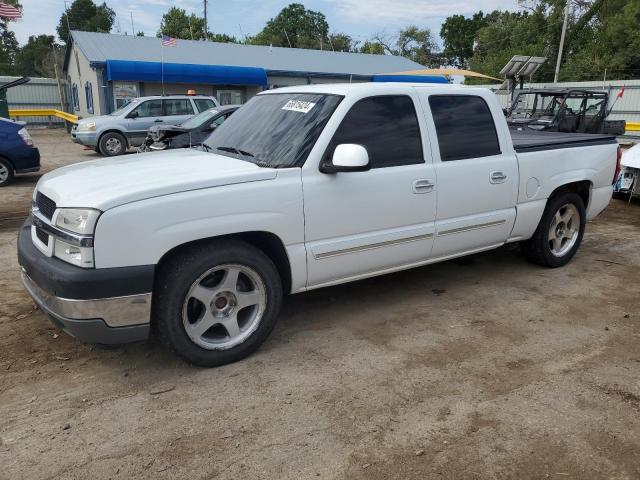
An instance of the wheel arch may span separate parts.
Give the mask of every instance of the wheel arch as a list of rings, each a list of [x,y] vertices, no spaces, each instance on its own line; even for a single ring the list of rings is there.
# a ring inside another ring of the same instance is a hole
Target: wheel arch
[[[578,181],[570,182],[559,186],[554,190],[551,193],[547,199],[547,204],[552,197],[563,193],[570,192],[576,193],[580,196],[583,201],[585,209],[588,208],[591,195],[591,191],[593,187],[593,183],[589,180],[582,180]]]
[[[104,136],[105,135],[109,133],[116,133],[122,135],[125,141],[126,147],[126,148],[130,148],[129,140],[125,132],[116,128],[111,127],[103,131],[99,134],[97,142],[97,146],[99,147],[101,141]]]
[[[246,231],[225,235],[215,236],[196,240],[181,244],[174,247],[168,251],[161,257],[156,266],[156,271],[173,256],[191,247],[204,244],[209,244],[218,240],[237,240],[249,244],[261,251],[270,258],[276,267],[280,276],[282,283],[283,291],[287,293],[291,292],[292,284],[292,273],[290,260],[283,242],[276,234],[265,231]]]
[[[11,159],[4,155],[0,154],[0,160],[1,160],[7,163],[11,168],[13,172],[14,174],[16,169],[14,164]]]

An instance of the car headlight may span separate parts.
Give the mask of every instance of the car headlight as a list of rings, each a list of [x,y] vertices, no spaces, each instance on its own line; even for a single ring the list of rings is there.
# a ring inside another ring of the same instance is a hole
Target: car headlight
[[[56,226],[71,232],[82,235],[93,235],[97,220],[101,212],[97,210],[91,209],[63,208],[58,210],[55,222]]]
[[[95,131],[96,129],[96,123],[94,122],[88,122],[86,123],[80,123],[78,126],[76,131],[81,131],[79,132],[86,131]]]

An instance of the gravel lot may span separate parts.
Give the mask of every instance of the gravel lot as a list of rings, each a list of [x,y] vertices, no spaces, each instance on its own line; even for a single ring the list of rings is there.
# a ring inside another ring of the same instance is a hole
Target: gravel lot
[[[78,478],[365,479],[506,479],[639,479],[640,467],[640,204],[615,200],[607,211],[587,227],[584,243],[575,260],[563,269],[548,270],[526,263],[515,247],[289,298],[274,334],[257,353],[242,362],[210,370],[191,367],[151,343],[106,350],[84,345],[57,331],[34,306],[20,285],[15,250],[18,219],[25,214],[37,176],[29,176],[0,192],[0,479]],[[44,170],[97,155],[73,144],[62,131],[33,131],[35,141],[42,149]]]

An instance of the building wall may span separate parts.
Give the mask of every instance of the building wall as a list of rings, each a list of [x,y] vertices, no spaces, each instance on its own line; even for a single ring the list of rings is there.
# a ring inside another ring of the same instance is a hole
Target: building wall
[[[31,78],[30,82],[7,90],[7,100],[10,109],[60,109],[64,110],[64,100],[61,102],[57,79],[49,78]],[[30,125],[47,125],[64,126],[64,121],[56,117],[20,117],[19,120],[27,122]],[[19,77],[0,76],[0,84],[8,83],[18,79]]]
[[[69,78],[68,87],[72,101],[71,110],[73,113],[81,117],[100,115],[104,113],[101,109],[101,104],[100,97],[102,89],[102,75],[98,76],[95,69],[90,66],[89,62],[74,43],[71,50],[67,74]],[[89,97],[93,103],[93,113],[88,106],[89,102],[84,89],[88,81],[91,86],[91,93]],[[77,89],[77,99],[75,103],[73,97],[74,84]]]

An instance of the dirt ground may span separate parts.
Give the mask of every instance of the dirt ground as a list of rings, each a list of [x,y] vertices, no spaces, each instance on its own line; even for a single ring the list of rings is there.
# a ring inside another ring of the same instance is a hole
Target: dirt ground
[[[16,220],[5,219],[26,212],[36,177],[31,175],[0,191],[0,309],[0,479],[166,478],[221,479],[640,479],[640,204],[615,200],[607,211],[588,226],[583,245],[573,263],[555,271],[527,264],[515,247],[289,298],[273,335],[257,353],[242,362],[216,369],[194,368],[173,357],[153,342],[106,350],[84,345],[57,331],[34,306],[20,285],[16,253]],[[33,132],[43,154],[44,170],[80,159],[96,158],[58,132]]]

